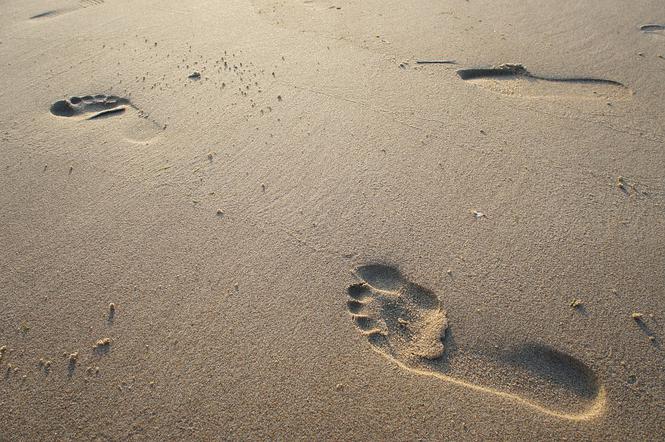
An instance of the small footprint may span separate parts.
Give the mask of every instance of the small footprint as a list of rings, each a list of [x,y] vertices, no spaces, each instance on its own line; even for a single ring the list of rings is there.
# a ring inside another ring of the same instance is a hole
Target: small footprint
[[[128,99],[112,95],[96,94],[98,95],[75,96],[54,102],[50,108],[51,114],[57,117],[78,121],[104,119],[125,114],[129,110],[135,117],[124,121],[123,127],[131,141],[146,141],[154,136],[163,128],[156,122],[150,119]]]
[[[453,340],[449,338],[447,313],[433,292],[408,280],[395,268],[380,264],[372,264],[358,267],[354,272],[361,281],[348,287],[347,308],[357,328],[366,337],[375,351],[402,368],[420,375],[429,376],[486,393],[510,399],[552,416],[575,420],[588,420],[600,414],[605,406],[605,390],[589,367],[573,357],[548,346],[536,344],[520,344],[500,351],[494,348],[458,355],[445,343]]]
[[[541,76],[533,74],[520,64],[503,64],[498,66],[487,68],[473,68],[461,69],[456,72],[461,79],[475,83],[494,92],[506,95],[529,97],[535,97],[616,100],[625,99],[633,93],[626,86],[617,81],[599,78],[579,77],[561,77]]]

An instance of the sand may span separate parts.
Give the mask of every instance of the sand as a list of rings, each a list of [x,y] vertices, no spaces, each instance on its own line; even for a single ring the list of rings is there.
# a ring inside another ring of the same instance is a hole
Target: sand
[[[665,438],[665,362],[662,345],[665,316],[665,12],[660,1],[425,1],[251,1],[5,0],[0,7],[0,355],[0,440],[261,440],[265,439],[378,440],[655,440]]]

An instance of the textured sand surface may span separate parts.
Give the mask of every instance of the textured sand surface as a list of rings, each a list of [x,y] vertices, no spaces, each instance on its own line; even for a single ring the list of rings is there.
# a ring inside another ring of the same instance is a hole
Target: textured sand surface
[[[341,0],[337,1],[2,0],[0,11],[0,440],[380,439],[471,440],[503,439],[656,440],[665,438],[665,107],[665,12],[662,1],[445,1]],[[507,64],[521,65],[529,75],[494,75],[489,69]],[[481,74],[464,79],[457,70]]]

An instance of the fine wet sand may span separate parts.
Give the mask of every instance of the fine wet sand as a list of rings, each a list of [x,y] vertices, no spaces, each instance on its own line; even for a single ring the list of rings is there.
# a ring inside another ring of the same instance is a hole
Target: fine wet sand
[[[0,440],[262,440],[266,439],[383,440],[658,440],[665,437],[665,369],[662,344],[665,303],[665,40],[662,2],[486,2],[300,1],[246,0],[193,2],[108,0],[6,1],[0,7],[0,208]]]

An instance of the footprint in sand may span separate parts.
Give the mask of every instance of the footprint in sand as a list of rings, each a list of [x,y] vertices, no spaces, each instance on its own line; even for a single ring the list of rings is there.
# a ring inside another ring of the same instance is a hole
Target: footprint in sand
[[[645,34],[661,36],[665,36],[665,25],[663,24],[647,24],[640,26],[640,30]]]
[[[507,95],[536,98],[573,99],[593,99],[615,101],[627,99],[632,95],[632,91],[621,83],[613,80],[584,77],[552,77],[535,75],[528,71],[522,64],[503,64],[498,66],[487,68],[471,68],[458,70],[457,72],[461,79],[471,82],[497,93]]]
[[[57,9],[50,10],[43,12],[39,13],[29,17],[30,20],[37,20],[54,17],[60,15],[75,11],[75,10],[103,4],[105,0],[80,0],[75,4],[67,5]]]
[[[74,96],[64,100],[60,100],[53,103],[50,109],[52,114],[61,117],[72,117],[88,120],[123,113],[131,104],[128,99],[115,96],[100,95],[91,95],[80,97]]]
[[[409,281],[395,268],[379,264],[360,266],[354,273],[362,282],[348,286],[347,308],[360,332],[367,337],[374,350],[398,366],[416,374],[435,377],[445,381],[519,402],[546,414],[562,418],[577,420],[591,419],[602,412],[605,402],[605,390],[591,369],[575,358],[548,346],[537,344],[522,344],[499,350],[494,347],[458,355],[450,348],[447,314],[436,295],[427,289]]]
[[[104,119],[125,114],[127,111],[136,114],[123,125],[123,131],[127,134],[129,139],[135,141],[146,141],[156,135],[159,131],[160,125],[156,122],[147,118],[129,99],[111,95],[97,94],[98,95],[75,96],[54,102],[50,108],[51,115],[78,121]]]

